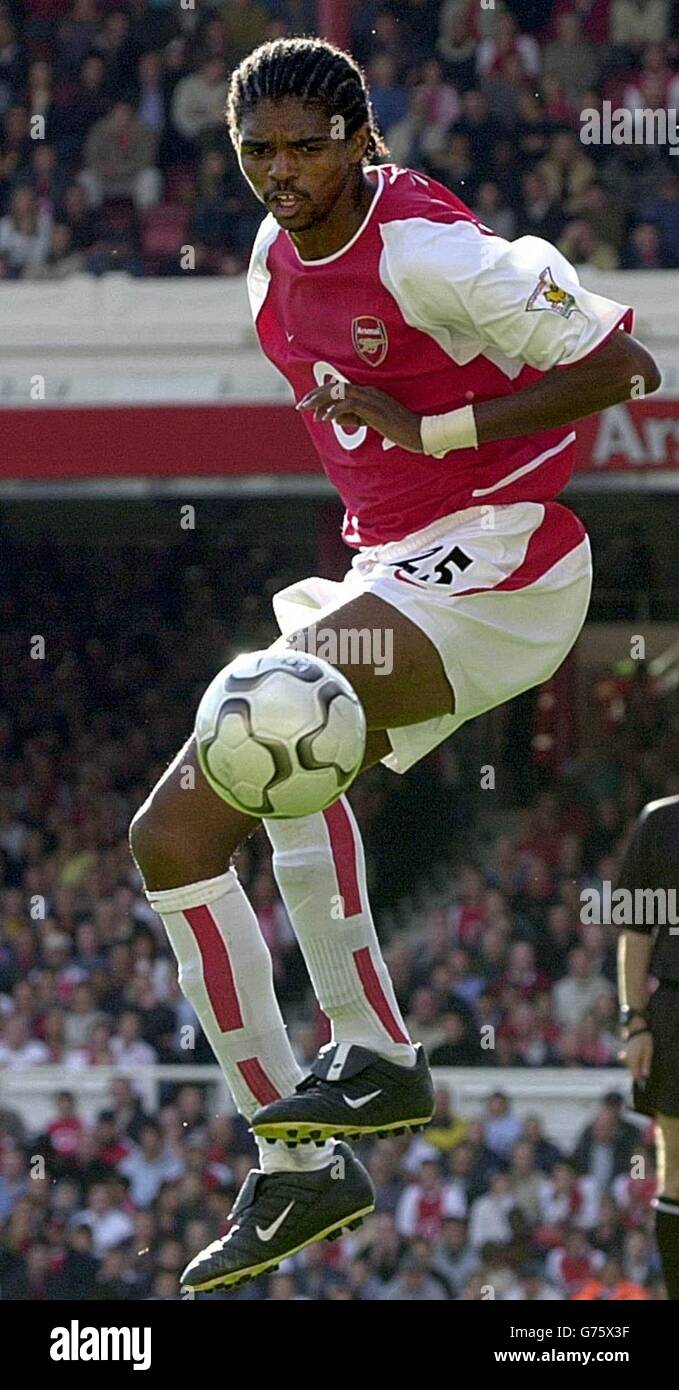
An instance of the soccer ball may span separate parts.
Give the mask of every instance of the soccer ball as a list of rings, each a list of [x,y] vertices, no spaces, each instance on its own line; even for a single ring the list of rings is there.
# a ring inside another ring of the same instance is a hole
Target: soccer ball
[[[293,651],[289,653],[256,652],[239,656],[220,672],[205,692],[198,709],[195,728],[200,767],[213,790],[232,807],[252,816],[286,819],[326,810],[350,785],[362,764],[366,739],[366,723],[362,706],[346,677],[324,660]]]

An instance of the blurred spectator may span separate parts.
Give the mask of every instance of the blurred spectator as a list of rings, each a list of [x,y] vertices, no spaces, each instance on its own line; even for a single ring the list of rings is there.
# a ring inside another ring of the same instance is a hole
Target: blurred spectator
[[[655,270],[672,268],[675,257],[664,252],[658,226],[650,222],[641,222],[632,228],[621,258],[621,268],[635,270]]]
[[[573,1294],[574,1300],[600,1301],[604,1300],[623,1301],[633,1301],[648,1300],[649,1293],[633,1280],[624,1278],[621,1265],[617,1260],[608,1259],[594,1276],[584,1281],[578,1292]]]
[[[118,1171],[130,1180],[130,1195],[135,1206],[143,1208],[151,1205],[155,1200],[163,1183],[175,1181],[182,1176],[185,1170],[185,1163],[164,1148],[162,1134],[158,1125],[147,1121],[140,1133],[139,1147],[124,1158],[118,1165]]]
[[[513,79],[517,74],[519,78],[536,78],[541,67],[540,51],[535,39],[527,35],[519,33],[516,21],[511,14],[502,12],[497,15],[493,36],[482,40],[477,49],[477,71],[480,76],[507,74],[508,67]],[[518,68],[513,65],[516,61]]]
[[[470,1029],[466,1016],[453,1008],[442,1016],[441,1024],[443,1036],[441,1041],[430,1053],[431,1064],[435,1066],[474,1066],[478,1063],[479,1037]]]
[[[154,205],[160,197],[162,181],[154,162],[157,140],[153,132],[140,122],[129,102],[120,100],[114,104],[111,114],[95,123],[87,138],[84,167],[80,178],[94,206],[109,198],[131,198],[140,210]]]
[[[470,150],[481,172],[490,172],[491,166],[490,152],[496,141],[502,138],[503,131],[501,123],[490,113],[488,101],[482,91],[472,90],[465,93],[462,99],[462,114],[454,123],[454,132],[467,137]]]
[[[54,217],[55,209],[63,196],[66,184],[66,178],[63,170],[59,170],[57,149],[49,145],[38,143],[33,150],[30,170],[23,176],[21,183],[30,184],[35,194],[38,207],[48,214],[50,218]]]
[[[501,191],[496,183],[488,181],[479,185],[473,210],[482,223],[507,240],[513,239],[516,228],[516,215],[513,209],[503,201]]]
[[[479,1269],[480,1262],[478,1254],[471,1250],[468,1241],[468,1230],[465,1221],[460,1218],[446,1218],[443,1223],[435,1257],[432,1267],[434,1273],[443,1278],[450,1289],[453,1298],[457,1298],[468,1281]]]
[[[550,193],[547,182],[542,175],[536,172],[524,174],[522,182],[522,210],[520,216],[518,229],[519,234],[532,234],[553,242],[557,240],[564,226],[564,217],[559,200],[555,195]]]
[[[137,69],[135,110],[138,120],[148,129],[153,131],[160,141],[167,122],[168,93],[163,70],[161,55],[154,51],[148,51],[139,58]]]
[[[100,52],[105,62],[108,79],[113,90],[117,92],[126,92],[130,87],[133,80],[134,66],[134,51],[131,39],[131,27],[130,16],[122,6],[115,8],[104,14],[94,47]]]
[[[0,1220],[5,1220],[13,1211],[18,1202],[29,1192],[29,1182],[26,1161],[20,1149],[9,1147],[0,1156]]]
[[[80,252],[90,249],[96,239],[97,231],[97,214],[89,207],[88,196],[78,183],[73,183],[65,190],[63,205],[60,209],[60,220],[71,233],[71,248]]]
[[[464,201],[470,204],[475,200],[478,183],[478,174],[472,159],[468,137],[454,132],[446,135],[440,147],[430,151],[426,160],[426,167],[429,172]]]
[[[443,11],[440,35],[437,45],[436,53],[442,64],[444,76],[456,89],[464,91],[474,85],[476,72],[476,46],[469,24],[467,16],[459,6],[452,8],[446,4]]]
[[[34,270],[46,262],[50,250],[51,220],[49,212],[40,207],[33,189],[26,186],[18,186],[12,195],[9,212],[0,219],[0,257],[5,259],[12,274],[18,275],[25,270]]]
[[[175,89],[172,101],[172,120],[179,133],[195,151],[202,137],[222,127],[227,90],[224,62],[220,57],[205,58],[198,71],[180,79]]]
[[[597,1272],[605,1266],[605,1257],[601,1252],[594,1250],[588,1242],[585,1232],[573,1227],[566,1233],[563,1244],[555,1246],[546,1257],[546,1273],[548,1278],[566,1299],[574,1299],[585,1286],[601,1287],[596,1278]]]
[[[56,42],[59,65],[65,77],[74,77],[87,53],[95,49],[100,23],[96,0],[73,0],[70,14],[58,25]]]
[[[611,0],[610,38],[615,45],[637,48],[644,42],[660,43],[666,38],[669,15],[668,0]]]
[[[237,63],[251,51],[265,41],[270,15],[267,8],[256,0],[229,0],[223,11],[223,21],[225,25],[228,46],[233,62]]]
[[[498,1090],[489,1095],[487,1102],[487,1116],[484,1127],[485,1142],[491,1151],[502,1158],[508,1158],[521,1133],[522,1125],[520,1118],[512,1111],[509,1097],[502,1091]]]
[[[3,103],[5,107],[13,100],[17,99],[23,87],[26,74],[26,51],[20,44],[13,24],[7,13],[3,10],[0,14],[0,93],[3,97]]]
[[[555,1012],[558,1020],[563,1026],[580,1024],[601,995],[613,993],[613,987],[609,981],[595,971],[595,967],[587,951],[583,947],[578,946],[571,951],[568,960],[568,974],[556,983],[553,991]]]
[[[0,1066],[15,1069],[46,1063],[49,1059],[49,1052],[45,1044],[29,1035],[28,1025],[25,1018],[17,1014],[6,1019],[0,1028]]]
[[[422,167],[430,156],[443,147],[446,136],[446,128],[444,124],[430,121],[428,113],[429,101],[426,89],[421,84],[411,89],[408,95],[407,111],[403,118],[390,127],[388,141],[391,159],[401,166]]]
[[[58,133],[54,137],[63,160],[69,164],[79,162],[83,157],[88,134],[95,125],[110,114],[113,96],[103,58],[98,53],[89,53],[84,59],[80,69],[77,89],[60,102],[58,110]]]
[[[543,62],[543,78],[555,78],[562,86],[567,99],[575,109],[580,107],[583,93],[595,85],[598,74],[599,64],[595,48],[584,36],[581,21],[577,14],[565,12],[560,15],[556,22],[557,39],[545,46]]]
[[[385,1301],[402,1301],[406,1302],[419,1301],[444,1301],[446,1296],[439,1281],[430,1275],[426,1267],[416,1257],[410,1256],[402,1262],[400,1276],[388,1285],[381,1296]]]
[[[93,1252],[98,1259],[111,1249],[132,1236],[134,1227],[130,1215],[116,1202],[111,1184],[106,1182],[99,1182],[92,1185],[88,1194],[88,1205],[74,1216],[74,1224],[87,1226],[91,1230]]]
[[[455,1114],[452,1108],[452,1100],[449,1090],[443,1086],[436,1086],[434,1111],[431,1122],[426,1131],[426,1144],[433,1147],[442,1153],[450,1152],[467,1137],[468,1122]]]
[[[590,184],[595,181],[596,171],[594,163],[584,152],[575,135],[569,132],[561,132],[553,137],[547,156],[537,165],[537,171],[542,177],[551,196],[562,201],[566,212],[572,212],[572,200],[580,196]]]
[[[72,1092],[62,1091],[57,1094],[57,1113],[54,1119],[49,1121],[45,1131],[54,1154],[61,1158],[72,1159],[77,1155],[79,1143],[84,1129],[83,1123],[76,1111],[75,1098]]]
[[[396,1224],[399,1235],[412,1237],[416,1235],[435,1236],[440,1233],[444,1219],[451,1217],[464,1218],[466,1211],[466,1200],[455,1184],[443,1182],[437,1159],[425,1159],[420,1166],[418,1181],[405,1189],[396,1213]]]
[[[490,1181],[487,1194],[479,1197],[472,1204],[469,1223],[469,1239],[471,1247],[478,1252],[489,1242],[503,1244],[510,1240],[509,1214],[515,1205],[515,1201],[511,1179],[506,1173],[498,1173]]]
[[[405,89],[397,80],[398,70],[394,59],[389,53],[378,53],[369,66],[368,77],[373,107],[380,129],[385,134],[388,143],[390,129],[405,117],[408,106],[408,98]]]
[[[582,218],[567,223],[558,242],[558,249],[574,266],[585,265],[601,270],[613,270],[618,268],[618,256],[614,246],[601,240],[596,234],[589,223]]]
[[[594,1121],[585,1128],[573,1153],[573,1162],[578,1171],[594,1179],[602,1193],[607,1190],[616,1174],[629,1167],[632,1156],[638,1147],[638,1131],[622,1122],[618,1105],[604,1105]]]
[[[121,1015],[117,1034],[111,1040],[111,1053],[118,1066],[131,1068],[156,1064],[158,1060],[156,1050],[142,1039],[142,1022],[140,1014],[135,1010],[127,1010]]]
[[[657,228],[660,254],[667,265],[673,268],[679,264],[679,177],[675,175],[667,175],[660,185],[657,196],[646,201],[643,208],[644,217]]]

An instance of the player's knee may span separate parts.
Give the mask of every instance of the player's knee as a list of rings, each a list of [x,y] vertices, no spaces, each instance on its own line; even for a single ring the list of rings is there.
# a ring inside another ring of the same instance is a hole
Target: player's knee
[[[142,874],[146,880],[155,878],[158,868],[166,862],[170,852],[176,855],[176,826],[174,817],[153,792],[135,814],[130,824],[128,834],[130,848],[134,859]]]

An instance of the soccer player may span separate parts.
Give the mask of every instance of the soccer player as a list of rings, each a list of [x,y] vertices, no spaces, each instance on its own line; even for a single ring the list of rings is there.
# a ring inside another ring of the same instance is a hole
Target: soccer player
[[[632,892],[636,919],[622,930],[619,938],[618,969],[624,1058],[633,1079],[633,1110],[655,1119],[658,1168],[658,1196],[654,1199],[656,1234],[669,1300],[679,1300],[679,926],[673,924],[677,909],[664,913],[665,921],[651,920],[656,912],[636,911],[637,894],[646,894],[640,901],[655,906],[657,890],[676,895],[679,859],[679,795],[648,803],[639,818],[620,870],[617,886]],[[648,999],[648,975],[657,978],[658,986]]]
[[[347,506],[343,537],[356,554],[344,583],[314,578],[290,587],[273,600],[282,635],[273,650],[299,645],[299,630],[331,632],[366,631],[393,643],[392,670],[378,670],[352,657],[337,663],[363,703],[369,732],[365,767],[379,760],[403,773],[467,720],[550,677],[570,650],[586,617],[591,585],[590,548],[580,520],[554,500],[573,470],[574,420],[660,385],[655,361],[631,335],[632,310],[581,288],[576,273],[552,245],[529,236],[510,244],[484,227],[452,193],[416,172],[388,164],[362,74],[352,57],[321,39],[281,39],[254,50],[232,75],[226,119],[243,173],[267,211],[254,246],[247,285],[261,348],[287,379],[328,476]],[[182,1278],[192,1290],[227,1286],[271,1268],[295,1250],[360,1220],[375,1200],[367,1173],[341,1138],[421,1126],[433,1113],[433,1093],[425,1056],[409,1039],[379,946],[366,894],[365,864],[358,830],[346,797],[320,815],[267,823],[278,884],[305,959],[317,999],[332,1025],[332,1039],[303,1078],[291,1050],[272,985],[271,964],[257,921],[229,861],[258,823],[219,800],[201,775],[192,738],[180,752],[133,821],[130,840],[151,903],[161,915],[179,963],[181,985],[200,1019],[240,1109],[251,1120],[261,1157],[236,1200],[229,1233],[196,1256]],[[195,790],[185,790],[187,765],[195,770]]]

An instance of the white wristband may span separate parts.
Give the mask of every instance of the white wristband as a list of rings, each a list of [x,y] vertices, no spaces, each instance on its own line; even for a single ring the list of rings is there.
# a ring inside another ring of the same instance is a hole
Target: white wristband
[[[425,416],[421,420],[421,437],[424,453],[442,458],[450,450],[478,448],[478,438],[473,406],[467,405],[446,414]]]

